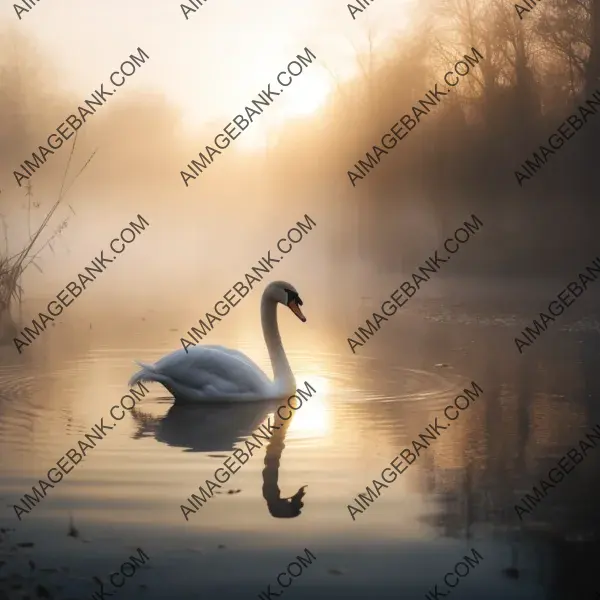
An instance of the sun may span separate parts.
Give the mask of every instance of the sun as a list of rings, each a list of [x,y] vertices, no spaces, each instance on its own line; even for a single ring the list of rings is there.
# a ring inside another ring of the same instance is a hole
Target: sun
[[[289,87],[284,89],[269,108],[265,109],[263,115],[253,123],[239,140],[238,147],[241,151],[253,152],[266,149],[269,144],[269,139],[290,120],[296,118],[305,118],[314,114],[325,105],[332,90],[330,80],[321,71],[303,73],[294,79]]]
[[[292,84],[282,92],[278,114],[284,120],[291,118],[308,116],[315,113],[324,106],[331,92],[331,83],[329,78],[321,71],[316,70],[312,72],[308,71],[293,79]]]

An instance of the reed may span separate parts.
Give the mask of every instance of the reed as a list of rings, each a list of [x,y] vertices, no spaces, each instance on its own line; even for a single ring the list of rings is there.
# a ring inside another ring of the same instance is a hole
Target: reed
[[[77,133],[76,133],[66,166],[64,171],[60,188],[57,198],[45,216],[41,224],[30,237],[25,246],[17,254],[10,255],[8,245],[8,232],[5,220],[1,217],[4,233],[4,251],[0,253],[0,322],[10,314],[11,304],[16,302],[21,304],[23,297],[23,288],[21,284],[22,277],[26,269],[32,265],[41,270],[35,261],[38,256],[49,244],[52,249],[51,242],[66,226],[68,219],[63,221],[53,236],[37,249],[36,244],[42,234],[49,225],[55,212],[77,180],[90,163],[98,150],[94,150],[69,185],[65,187],[77,141]],[[31,186],[28,190],[29,199],[31,199]]]

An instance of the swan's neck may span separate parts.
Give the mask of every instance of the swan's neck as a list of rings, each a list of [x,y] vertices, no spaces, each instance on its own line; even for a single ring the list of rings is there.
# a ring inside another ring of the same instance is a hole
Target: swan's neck
[[[274,380],[277,389],[283,393],[291,393],[295,388],[295,380],[283,347],[277,320],[277,302],[267,297],[263,297],[261,303],[261,319],[264,337],[272,365]]]

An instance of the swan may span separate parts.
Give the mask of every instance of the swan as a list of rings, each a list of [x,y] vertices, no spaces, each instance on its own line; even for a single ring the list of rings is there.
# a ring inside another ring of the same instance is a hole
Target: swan
[[[285,281],[273,281],[265,288],[261,301],[261,319],[263,334],[270,358],[274,376],[273,381],[248,357],[242,352],[217,345],[195,346],[186,350],[182,348],[165,356],[153,365],[136,362],[141,368],[129,381],[130,387],[141,382],[159,382],[174,396],[176,403],[225,402],[255,401],[277,399],[295,393],[296,382],[281,342],[277,319],[277,304],[284,304],[303,322],[307,321],[300,308],[303,303],[295,287]]]

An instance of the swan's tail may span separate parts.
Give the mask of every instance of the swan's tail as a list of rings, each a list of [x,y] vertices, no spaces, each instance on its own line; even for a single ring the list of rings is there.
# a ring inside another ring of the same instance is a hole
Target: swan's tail
[[[145,364],[138,361],[133,361],[142,368],[141,370],[134,374],[130,379],[128,383],[129,387],[133,387],[136,383],[137,384],[144,382],[153,381],[161,383],[161,378],[154,365]]]

